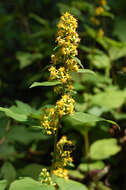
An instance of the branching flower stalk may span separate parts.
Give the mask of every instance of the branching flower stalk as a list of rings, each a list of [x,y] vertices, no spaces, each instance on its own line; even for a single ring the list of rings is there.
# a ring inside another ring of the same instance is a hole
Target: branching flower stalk
[[[63,177],[68,180],[68,172],[66,168],[65,168],[68,163],[73,161],[72,160],[71,155],[71,151],[67,150],[64,150],[64,146],[73,144],[71,143],[73,142],[66,140],[68,139],[64,136],[62,137],[58,143],[57,142],[58,133],[58,129],[61,125],[60,126],[60,121],[62,117],[66,115],[73,114],[74,110],[74,100],[72,97],[73,87],[72,82],[72,78],[69,71],[73,71],[77,72],[79,68],[79,66],[75,58],[78,54],[77,48],[80,41],[80,40],[76,31],[78,24],[76,18],[73,17],[70,13],[66,12],[63,16],[61,16],[60,20],[57,26],[58,28],[57,34],[56,37],[56,46],[54,49],[54,54],[51,55],[51,61],[53,65],[49,68],[50,75],[48,80],[52,81],[56,80],[60,82],[60,85],[55,86],[54,88],[54,92],[60,95],[61,97],[56,103],[55,107],[45,109],[45,111],[41,118],[41,125],[44,129],[45,131],[48,135],[52,135],[53,134],[55,139],[53,157],[52,171],[50,171],[56,175],[56,176]]]

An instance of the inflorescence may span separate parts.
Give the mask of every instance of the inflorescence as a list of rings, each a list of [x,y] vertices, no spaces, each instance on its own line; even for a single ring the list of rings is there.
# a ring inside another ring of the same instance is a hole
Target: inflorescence
[[[60,94],[61,98],[57,101],[55,106],[51,108],[47,108],[44,110],[44,114],[42,114],[41,121],[40,120],[41,124],[42,127],[48,135],[54,134],[55,135],[57,131],[60,126],[60,121],[62,117],[66,115],[73,114],[74,110],[74,100],[72,97],[73,86],[72,83],[72,78],[69,71],[73,71],[77,72],[79,68],[76,57],[78,54],[77,48],[80,41],[78,34],[76,31],[78,25],[77,21],[70,13],[66,12],[61,18],[57,26],[58,28],[56,39],[57,46],[54,48],[54,52],[51,56],[51,61],[53,65],[49,69],[50,74],[49,79],[51,81],[55,81],[55,80],[60,82],[60,84],[54,87],[54,92]],[[68,170],[64,167],[66,167],[68,163],[72,162],[71,154],[71,150],[65,150],[63,146],[67,145],[71,146],[72,142],[67,140],[67,139],[64,135],[56,145],[56,150],[53,154],[54,164],[53,173],[57,176],[62,177],[66,179],[68,179]],[[46,176],[47,171],[42,170],[41,176]],[[44,179],[48,181],[48,183],[51,183],[49,178],[45,177]],[[41,183],[45,182],[42,179]]]
[[[62,83],[61,84],[54,87],[54,92],[62,94],[61,95],[61,99],[56,102],[56,106],[55,107],[50,109],[50,108],[45,111],[41,118],[41,125],[45,130],[48,135],[54,134],[59,126],[59,119],[61,119],[64,115],[68,115],[73,113],[74,111],[74,100],[71,96],[71,93],[73,89],[72,80],[70,73],[70,71],[78,71],[79,67],[78,63],[76,62],[75,57],[78,53],[77,48],[80,40],[76,31],[77,27],[78,26],[77,21],[70,13],[66,12],[61,18],[58,24],[58,28],[56,40],[57,45],[55,49],[57,49],[55,53],[51,55],[51,61],[54,65],[49,68],[50,75],[49,79],[50,81],[57,80]]]
[[[68,165],[68,164],[72,162],[73,160],[71,156],[72,149],[71,148],[72,142],[66,139],[68,138],[65,136],[63,136],[59,141],[57,144],[56,151],[55,166],[55,170],[53,170],[53,173],[57,176],[62,177],[66,179],[68,179],[68,170],[64,168]],[[69,148],[66,148],[67,147]]]

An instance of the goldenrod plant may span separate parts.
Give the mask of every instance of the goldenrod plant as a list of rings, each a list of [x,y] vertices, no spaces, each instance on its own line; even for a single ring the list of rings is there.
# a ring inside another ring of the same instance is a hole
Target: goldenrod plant
[[[59,142],[57,142],[58,136],[58,130],[60,126],[61,128],[60,121],[63,116],[71,114],[73,114],[74,110],[74,105],[75,101],[72,97],[72,93],[73,87],[72,82],[72,78],[70,74],[70,71],[78,71],[79,67],[79,66],[75,59],[75,56],[78,55],[77,47],[80,40],[76,31],[78,23],[77,22],[76,18],[73,17],[70,13],[66,12],[63,16],[61,16],[60,20],[57,26],[58,28],[56,39],[57,46],[54,48],[57,49],[56,53],[51,55],[51,60],[53,64],[54,65],[49,68],[50,74],[49,81],[58,80],[61,84],[57,85],[59,86],[54,87],[54,92],[60,94],[61,98],[62,99],[57,100],[56,104],[55,106],[51,108],[47,108],[41,118],[41,125],[45,130],[45,132],[49,135],[53,134],[55,139],[54,145],[53,160],[52,173],[53,173],[57,176],[62,177],[66,179],[68,179],[68,171],[64,168],[67,166],[67,162],[72,162],[71,153],[70,151],[64,151],[63,146],[66,144],[71,144],[72,142],[67,140],[65,136],[61,138]]]
[[[18,3],[14,0],[12,4],[7,1],[0,1],[0,10],[1,18],[0,23],[2,35],[0,42],[0,56],[1,60],[0,77],[0,96],[1,94],[0,109],[0,190],[74,190],[126,190],[125,177],[125,157],[126,153],[125,146],[126,138],[125,123],[126,119],[125,108],[126,95],[125,74],[126,39],[125,32],[125,11],[120,11],[119,5],[123,1],[91,0],[84,1],[82,0],[61,1],[35,1],[29,0],[28,5],[26,1],[22,0]],[[118,122],[122,130],[119,130]]]

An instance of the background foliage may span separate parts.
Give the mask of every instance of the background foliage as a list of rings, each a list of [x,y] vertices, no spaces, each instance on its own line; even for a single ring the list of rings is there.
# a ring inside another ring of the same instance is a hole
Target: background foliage
[[[36,187],[36,190],[44,189],[48,187],[40,187],[35,180],[37,180],[42,167],[50,167],[51,163],[51,153],[53,149],[53,137],[44,135],[39,126],[42,106],[54,104],[56,97],[51,87],[28,88],[34,81],[46,81],[48,78],[48,72],[47,67],[50,63],[50,55],[53,51],[56,31],[56,25],[61,14],[66,11],[70,11],[74,16],[78,18],[79,28],[78,30],[81,40],[78,57],[85,69],[91,69],[95,74],[85,70],[85,73],[73,73],[74,86],[78,94],[75,94],[76,104],[76,111],[85,113],[66,118],[62,121],[63,127],[60,131],[60,135],[66,134],[73,142],[75,147],[73,152],[74,166],[69,166],[70,178],[74,180],[68,183],[61,180],[64,179],[57,179],[57,183],[61,190],[73,188],[78,189],[87,189],[86,187],[92,190],[115,190],[126,189],[126,173],[125,169],[126,165],[126,150],[125,146],[126,138],[126,128],[125,124],[126,120],[126,58],[126,2],[123,0],[118,1],[109,0],[106,6],[104,15],[98,17],[100,24],[98,26],[92,23],[90,18],[94,16],[98,1],[94,1],[72,0],[68,1],[46,0],[29,1],[21,0],[16,1],[6,0],[0,2],[0,58],[1,62],[0,69],[0,164],[0,189],[3,190],[6,188],[10,190],[25,190],[27,187],[27,183],[33,184],[30,189]],[[115,123],[105,122],[105,120],[111,120],[115,121],[119,124],[121,131],[116,127]],[[21,177],[26,177],[20,182],[18,181],[12,182]],[[75,184],[75,181],[81,182]],[[103,29],[104,33],[100,33]],[[92,114],[92,116],[87,115]]]

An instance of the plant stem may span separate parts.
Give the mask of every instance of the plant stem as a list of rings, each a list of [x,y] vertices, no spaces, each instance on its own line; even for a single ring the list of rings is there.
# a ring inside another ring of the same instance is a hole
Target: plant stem
[[[85,149],[85,157],[87,161],[89,157],[89,145],[88,132],[88,127],[86,125],[86,130],[84,135]]]
[[[51,174],[52,174],[54,169],[55,169],[56,155],[56,148],[58,135],[58,128],[57,128],[54,138],[54,145],[53,158],[52,166],[51,170]]]

